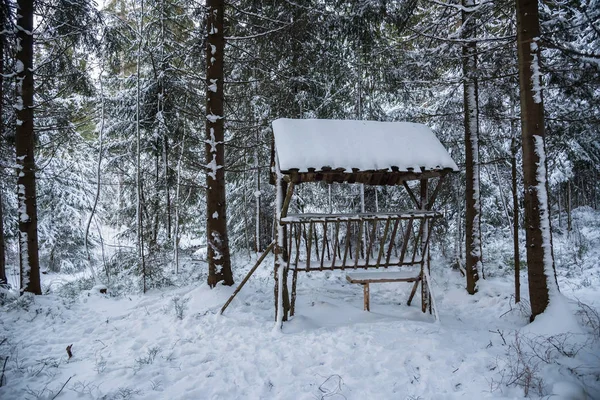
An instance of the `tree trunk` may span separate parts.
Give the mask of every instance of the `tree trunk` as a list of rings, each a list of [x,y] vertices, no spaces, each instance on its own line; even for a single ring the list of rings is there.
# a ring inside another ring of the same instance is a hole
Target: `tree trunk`
[[[144,256],[143,220],[142,207],[143,203],[142,196],[141,156],[141,143],[140,120],[140,104],[141,100],[140,83],[140,69],[142,45],[143,31],[144,4],[142,0],[140,6],[139,39],[137,51],[136,76],[136,165],[136,216],[137,242],[136,242],[138,262],[138,268],[142,275],[143,291],[145,293],[147,289],[146,274],[146,268]]]
[[[255,207],[256,211],[255,220],[255,252],[258,253],[262,249],[261,242],[260,210],[261,204],[260,199],[261,193],[260,170],[260,166],[258,160],[258,151],[256,148],[254,151],[254,164],[256,171],[256,179],[255,177],[256,185],[256,189],[254,194],[255,198]],[[257,147],[258,145],[258,137],[257,138]],[[256,135],[258,136],[258,130]]]
[[[567,182],[567,231],[570,233],[572,229],[572,213],[571,215],[572,208],[571,187],[571,182],[569,179]]]
[[[34,9],[33,0],[18,0],[17,33],[16,96],[17,121],[15,143],[16,149],[17,171],[19,237],[20,253],[20,290],[37,294],[41,294],[38,252],[37,221],[36,187],[34,149],[35,142],[34,138],[33,103],[34,86],[33,81],[33,17]]]
[[[223,67],[224,59],[224,0],[207,0],[207,30],[208,34],[206,51],[207,69],[206,143],[205,148],[207,172],[206,176],[207,194],[207,236],[209,273],[208,278],[209,287],[213,287],[221,280],[227,285],[234,284],[231,267],[226,220],[226,196],[224,165],[224,123],[223,106],[224,94],[223,89],[224,71]]]
[[[519,242],[519,210],[518,203],[517,180],[517,162],[516,158],[518,150],[518,143],[515,130],[512,138],[511,149],[511,165],[512,185],[513,207],[513,247],[514,257],[515,279],[515,303],[520,303],[520,265]],[[511,129],[514,122],[511,119]]]
[[[540,34],[537,0],[516,0],[517,22],[517,35],[519,70],[521,114],[523,159],[525,216],[526,240],[530,300],[532,313],[531,320],[544,311],[549,303],[550,293],[558,291],[554,277],[554,265],[552,248],[547,183],[546,160],[544,141],[545,136],[544,115],[539,58],[540,52],[538,42]]]
[[[0,83],[0,139],[4,137],[4,120],[3,116],[4,92],[3,90],[4,86],[4,57],[5,27],[6,26],[5,21],[7,17],[7,11],[3,3],[0,7]],[[3,220],[2,197],[2,193],[0,193],[0,285],[7,283],[6,269],[5,246],[4,235]]]
[[[7,284],[8,280],[6,275],[5,252],[4,234],[3,219],[3,212],[2,197],[0,193],[0,285]],[[0,74],[2,73],[0,70]],[[1,95],[1,90],[0,93]],[[1,112],[1,107],[0,110]]]
[[[101,190],[101,183],[102,163],[104,139],[105,111],[105,101],[103,89],[103,68],[101,68],[99,75],[99,88],[101,99],[101,116],[99,136],[99,149],[96,173],[96,191],[92,208],[86,227],[84,238],[84,245],[87,257],[88,267],[96,284],[99,283],[95,270],[92,264],[91,255],[88,242],[90,227],[96,211],[100,196]]]
[[[482,268],[481,251],[480,218],[481,214],[480,205],[479,176],[479,149],[478,138],[479,134],[478,113],[478,100],[476,70],[476,54],[477,50],[475,41],[469,41],[464,44],[462,49],[463,57],[464,118],[465,136],[466,209],[465,219],[466,227],[466,257],[465,264],[467,287],[468,294],[474,294],[477,290],[476,283],[479,278],[479,274]],[[475,35],[475,24],[474,15],[463,10],[462,14],[463,26],[463,37],[468,40]],[[463,7],[471,7],[475,5],[473,0],[463,0]]]

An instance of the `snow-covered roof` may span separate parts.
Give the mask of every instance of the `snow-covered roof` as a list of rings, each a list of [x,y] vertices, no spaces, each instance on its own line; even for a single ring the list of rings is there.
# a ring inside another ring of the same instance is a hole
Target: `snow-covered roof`
[[[301,173],[314,169],[318,171],[344,169],[346,173],[361,171],[386,171],[420,173],[424,171],[458,171],[458,167],[430,128],[422,124],[407,122],[388,122],[349,120],[283,119],[278,119],[272,122],[275,141],[275,147],[281,172],[296,170]]]

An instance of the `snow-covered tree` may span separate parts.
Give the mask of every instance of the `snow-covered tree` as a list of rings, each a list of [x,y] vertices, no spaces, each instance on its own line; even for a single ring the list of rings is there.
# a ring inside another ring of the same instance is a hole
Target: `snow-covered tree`
[[[540,33],[537,0],[517,0],[517,38],[519,69],[523,159],[526,240],[529,286],[532,320],[538,315],[544,312],[552,296],[557,294],[558,290],[555,273],[552,246],[552,235],[550,221],[550,213],[548,193],[544,111],[542,85],[542,76],[540,70]]]

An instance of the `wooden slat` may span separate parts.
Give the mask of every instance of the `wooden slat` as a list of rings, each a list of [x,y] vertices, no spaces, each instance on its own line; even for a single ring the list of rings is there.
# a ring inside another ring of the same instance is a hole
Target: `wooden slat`
[[[390,264],[389,263],[391,256],[392,251],[395,244],[397,231],[398,227],[400,223],[400,219],[396,219],[394,225],[390,239],[388,250],[385,263],[386,267]]]
[[[350,231],[351,225],[351,221],[347,221],[346,232],[346,237],[344,249],[344,253],[342,262],[342,266],[346,265],[347,256],[350,249],[350,238],[351,234]]]
[[[311,222],[309,225],[308,231],[307,250],[307,256],[306,263],[308,269],[310,267],[311,255],[312,235],[313,226],[314,224]]]
[[[400,261],[403,262],[405,257],[407,248],[410,238],[411,233],[412,231],[413,219],[410,219],[408,223],[407,224],[403,242],[402,245],[400,257]]]
[[[359,259],[360,257],[360,252],[362,236],[363,224],[363,219],[359,220],[358,235],[358,239],[356,243],[356,255],[355,259],[354,268],[357,268]]]
[[[420,274],[419,271],[411,271],[409,272],[391,272],[363,273],[349,274],[345,277],[349,283],[357,284],[374,283],[410,282],[414,282],[420,278]]]
[[[379,247],[379,252],[376,264],[376,268],[380,267],[381,259],[382,257],[384,252],[385,244],[387,237],[387,235],[389,228],[391,220],[389,217],[388,219],[385,226],[384,231]],[[387,263],[386,266],[387,268]]]
[[[302,234],[303,226],[294,225],[295,229],[295,233],[296,239],[295,244],[296,242],[296,255],[294,263],[295,266],[299,265],[298,264],[300,255],[301,239]]]
[[[422,220],[421,222],[417,236],[415,239],[414,246],[412,258],[412,262],[415,262],[415,260],[420,241],[423,234],[424,224]]]
[[[325,251],[327,236],[327,226],[328,222],[327,219],[324,223],[323,238],[323,243],[320,260],[320,268],[322,271],[324,264],[324,259]]]
[[[291,260],[292,240],[292,235],[291,229],[288,236],[288,252],[287,257],[286,268],[288,271],[290,266]]]
[[[373,245],[376,239],[377,220],[373,220],[372,223],[373,226],[371,232],[365,257],[366,259],[366,263],[368,264],[370,259]]]
[[[336,258],[338,245],[339,245],[339,240],[338,235],[339,237],[339,230],[340,222],[338,219],[335,224],[335,229],[334,242],[333,249],[332,264],[330,265],[334,266]]]
[[[317,228],[316,224],[314,225],[313,226],[313,238],[314,240],[315,252],[316,259],[318,262],[319,258],[319,249],[317,237]]]
[[[357,222],[361,220],[366,221],[376,220],[380,221],[384,221],[389,217],[407,220],[411,218],[421,219],[422,218],[434,218],[443,215],[439,212],[423,210],[410,210],[397,213],[368,213],[346,214],[309,213],[303,214],[289,214],[285,217],[281,217],[281,224],[304,223],[317,222],[322,223],[326,221],[333,221],[337,220],[344,221],[348,220]]]
[[[411,266],[420,265],[420,261],[414,263],[408,262],[401,263],[399,262],[391,262],[389,266],[392,267]],[[323,271],[324,269],[317,267],[312,267],[308,268],[301,266],[295,270],[306,272],[315,271]],[[363,269],[361,268],[367,269],[371,268],[375,269],[375,263],[366,265],[364,264],[360,264],[354,268],[359,269],[357,268]],[[329,267],[325,268],[325,270],[340,270],[348,269],[348,266],[343,267],[339,265],[335,265],[337,266]]]

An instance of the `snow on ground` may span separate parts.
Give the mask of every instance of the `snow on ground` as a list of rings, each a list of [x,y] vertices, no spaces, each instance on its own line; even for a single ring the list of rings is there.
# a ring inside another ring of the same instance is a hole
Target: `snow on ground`
[[[529,396],[556,399],[600,399],[600,333],[572,319],[577,307],[574,297],[597,309],[600,304],[598,258],[592,265],[587,257],[585,274],[558,275],[565,298],[546,320],[528,324],[528,314],[512,303],[513,282],[510,277],[493,277],[480,283],[480,292],[471,297],[465,292],[463,278],[438,259],[431,269],[440,322],[421,312],[419,295],[409,308],[405,303],[412,285],[391,283],[371,285],[371,312],[363,311],[362,287],[345,282],[345,272],[322,272],[299,275],[297,314],[280,332],[274,331],[272,258],[268,258],[223,315],[217,313],[234,289],[220,286],[211,291],[203,281],[140,295],[113,297],[89,290],[72,299],[54,294],[3,306],[0,324],[0,362],[8,356],[0,399],[64,399],[476,399],[483,398],[516,399],[525,397],[523,385],[527,384]],[[253,263],[238,257],[235,262],[238,283]],[[523,304],[527,301],[527,279],[522,274]],[[72,343],[73,358],[67,359],[66,347]],[[585,236],[591,246],[598,246],[598,240]],[[190,268],[207,268],[200,261]],[[569,246],[557,245],[558,254]],[[582,283],[591,278],[593,285]]]

